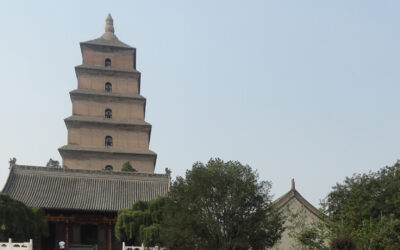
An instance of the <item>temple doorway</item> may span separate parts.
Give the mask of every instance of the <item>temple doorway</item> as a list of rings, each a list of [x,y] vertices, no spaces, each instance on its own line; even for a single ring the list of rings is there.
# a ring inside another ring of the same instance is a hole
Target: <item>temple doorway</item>
[[[81,227],[80,234],[81,232],[81,244],[86,245],[93,245],[97,244],[98,240],[98,233],[97,235],[98,229],[97,225],[89,224],[82,224]]]

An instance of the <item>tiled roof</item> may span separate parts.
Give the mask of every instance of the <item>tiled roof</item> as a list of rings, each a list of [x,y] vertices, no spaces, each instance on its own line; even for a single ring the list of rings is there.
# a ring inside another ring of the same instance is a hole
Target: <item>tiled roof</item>
[[[78,210],[99,211],[105,211],[114,212],[129,207],[137,200],[150,200],[160,196],[166,195],[169,189],[170,180],[168,175],[164,174],[153,174],[88,170],[78,170],[59,168],[39,167],[15,165],[11,167],[9,176],[5,186],[2,192],[7,194],[17,200],[24,202],[26,205],[48,209]]]
[[[321,212],[310,203],[293,187],[292,188],[292,189],[288,192],[274,201],[273,204],[279,209],[280,209],[286,205],[287,203],[293,199],[295,199],[299,201],[307,210],[318,217],[320,217],[322,216]]]

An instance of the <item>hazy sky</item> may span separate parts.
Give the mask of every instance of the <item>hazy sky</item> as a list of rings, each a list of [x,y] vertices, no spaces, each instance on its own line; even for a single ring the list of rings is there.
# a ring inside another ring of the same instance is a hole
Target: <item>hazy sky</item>
[[[334,184],[355,173],[375,171],[386,165],[392,165],[400,156],[400,117],[399,113],[400,49],[400,1],[347,1],[284,1],[237,1],[231,0],[173,1],[97,1],[4,1],[0,3],[1,15],[0,64],[2,96],[0,102],[2,108],[0,156],[0,189],[4,185],[9,172],[8,158],[16,156],[18,164],[45,165],[50,157],[62,161],[57,149],[67,143],[67,130],[62,120],[72,114],[72,107],[68,92],[78,87],[73,67],[82,63],[79,42],[97,38],[103,34],[106,15],[110,12],[113,16],[116,33],[120,40],[138,49],[137,67],[142,73],[142,95],[147,98],[146,120],[153,125],[150,148],[159,154],[155,172],[164,172],[164,167],[172,168],[173,176],[182,175],[196,161],[206,161],[211,157],[219,157],[225,160],[238,160],[258,170],[261,180],[272,180],[275,199],[289,190],[291,177],[296,179],[296,188],[315,206],[329,192]]]

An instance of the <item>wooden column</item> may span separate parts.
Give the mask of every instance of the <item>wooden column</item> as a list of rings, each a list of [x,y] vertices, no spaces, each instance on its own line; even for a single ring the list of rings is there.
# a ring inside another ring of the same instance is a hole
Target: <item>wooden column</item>
[[[107,250],[112,250],[112,233],[111,226],[112,225],[108,224],[107,231]]]
[[[65,232],[65,240],[66,250],[69,250],[69,222],[67,219],[66,223]]]

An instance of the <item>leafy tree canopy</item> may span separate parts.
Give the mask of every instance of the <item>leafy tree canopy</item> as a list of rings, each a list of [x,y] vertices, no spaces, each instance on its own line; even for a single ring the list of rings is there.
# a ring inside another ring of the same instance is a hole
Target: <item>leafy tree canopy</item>
[[[146,246],[153,246],[161,243],[160,236],[160,223],[163,217],[163,210],[166,198],[161,197],[148,202],[139,200],[133,204],[131,208],[119,211],[117,221],[115,227],[115,231],[116,237],[120,240],[128,243],[129,244],[136,244],[140,245],[142,243]]]
[[[48,229],[47,222],[43,218],[43,211],[39,209],[26,206],[24,203],[15,200],[9,197],[8,195],[0,193],[0,241],[8,241],[8,238],[11,238],[16,241],[25,241],[48,234]]]
[[[338,238],[349,237],[355,241],[358,249],[400,249],[400,238],[399,234],[400,230],[400,163],[398,162],[393,166],[385,167],[376,172],[371,172],[367,174],[358,174],[346,178],[344,182],[336,184],[325,200],[322,204],[326,213],[329,217],[331,229]]]
[[[125,162],[122,166],[121,171],[132,172],[137,172],[137,170],[133,168],[130,162],[128,161],[129,162]]]
[[[171,249],[229,249],[233,250],[240,249],[263,249],[273,246],[280,237],[283,230],[281,216],[271,207],[270,182],[258,181],[258,174],[248,166],[236,161],[225,162],[219,159],[211,159],[207,164],[195,163],[191,169],[186,172],[186,178],[178,177],[171,187],[168,197],[162,227],[162,237],[165,245]]]

